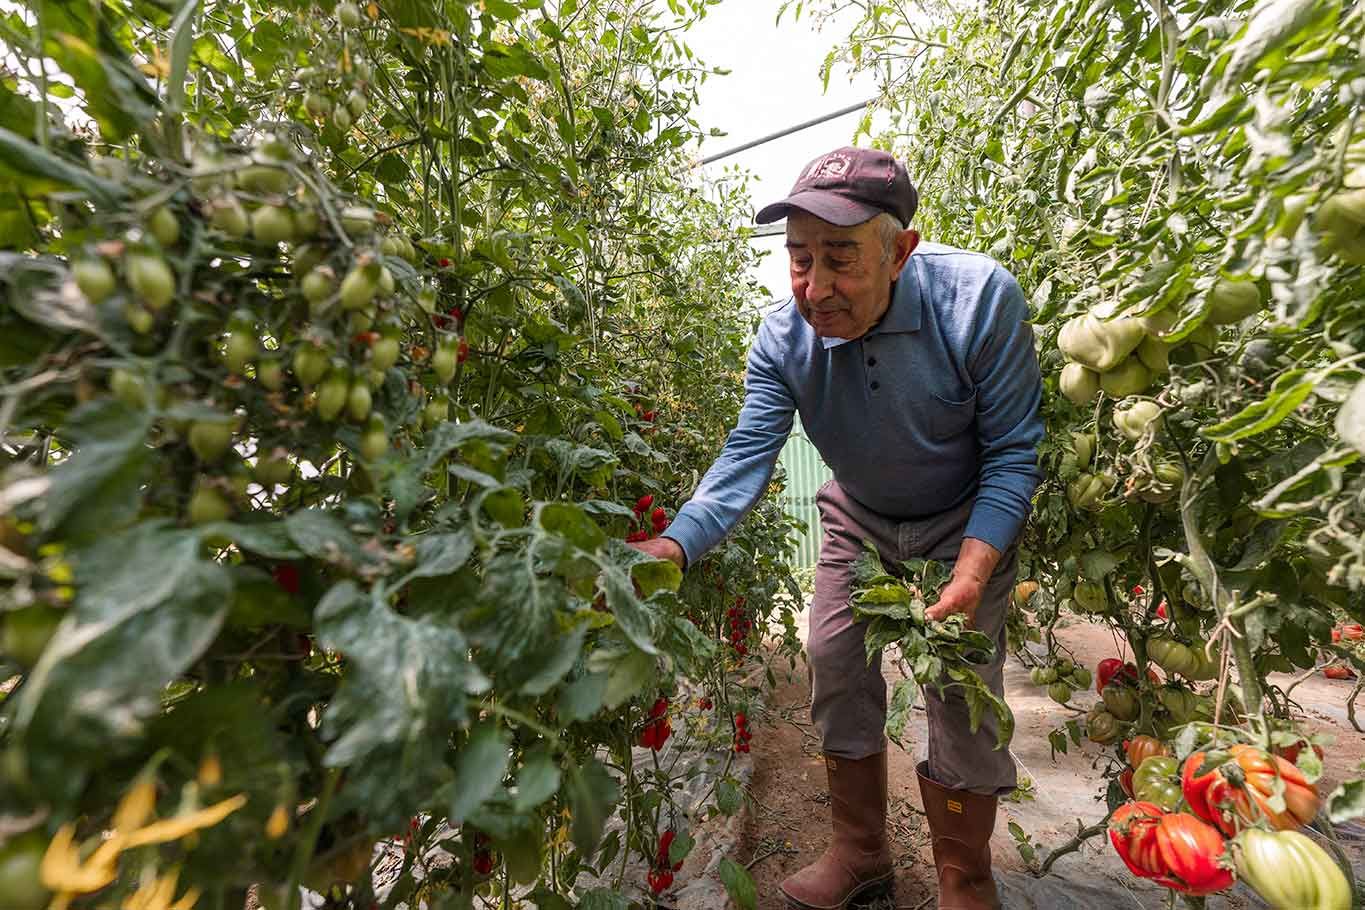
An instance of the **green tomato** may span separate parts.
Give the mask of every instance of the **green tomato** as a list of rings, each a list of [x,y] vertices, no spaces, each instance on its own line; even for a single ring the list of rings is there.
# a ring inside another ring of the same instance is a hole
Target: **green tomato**
[[[239,200],[234,196],[225,196],[210,203],[210,222],[213,227],[231,238],[241,238],[246,236],[250,229],[249,216]]]
[[[254,332],[243,328],[235,328],[228,333],[225,343],[224,352],[224,361],[230,372],[234,374],[244,374],[247,366],[259,353],[259,342]]]
[[[300,283],[300,289],[309,306],[310,313],[316,316],[324,313],[337,291],[336,273],[329,267],[324,265],[316,268],[306,274]]]
[[[1136,349],[1146,334],[1142,323],[1136,318],[1123,318],[1104,320],[1087,313],[1069,320],[1061,329],[1057,341],[1058,347],[1068,359],[1100,373],[1105,373],[1115,368]]]
[[[173,211],[168,206],[160,206],[152,214],[148,220],[147,226],[149,231],[157,240],[162,247],[171,247],[177,243],[180,233],[180,225]]]
[[[1097,474],[1083,473],[1067,485],[1067,499],[1074,508],[1081,510],[1095,510],[1101,507],[1103,498],[1112,487],[1114,482],[1112,476],[1102,472]]]
[[[1051,699],[1059,704],[1065,704],[1069,701],[1072,691],[1071,687],[1065,682],[1058,681],[1049,685],[1048,690],[1048,694]]]
[[[48,840],[41,832],[33,831],[8,838],[0,848],[0,905],[9,910],[45,910],[51,899],[51,894],[42,884],[40,866],[47,847]]]
[[[1140,344],[1135,353],[1140,362],[1153,374],[1161,374],[1169,372],[1169,354],[1172,346],[1149,334]]]
[[[287,169],[275,164],[252,163],[242,168],[237,174],[238,185],[249,192],[264,194],[282,195],[288,192],[291,186],[292,178]]]
[[[233,421],[226,419],[213,419],[211,420],[195,420],[189,429],[188,440],[191,448],[199,459],[206,464],[218,461],[226,452],[232,441],[234,433]]]
[[[1130,356],[1114,367],[1100,375],[1100,386],[1105,393],[1115,398],[1122,398],[1141,393],[1150,385],[1153,375],[1138,357]]]
[[[1121,721],[1130,722],[1138,718],[1140,711],[1140,704],[1137,691],[1131,687],[1111,684],[1104,687],[1101,697],[1106,709],[1116,718]]]
[[[201,481],[190,500],[187,512],[191,525],[200,525],[225,520],[232,515],[233,508],[230,502],[217,490]]]
[[[268,490],[289,482],[293,475],[293,465],[283,450],[277,450],[269,455],[259,457],[252,473],[257,483]]]
[[[170,304],[175,292],[175,275],[165,260],[158,255],[141,252],[129,253],[125,261],[125,266],[128,283],[140,300],[152,311],[160,311]]]
[[[333,103],[330,98],[318,92],[309,92],[304,99],[304,105],[309,114],[317,118],[324,117],[333,110]]]
[[[380,295],[385,296],[389,296],[393,294],[396,288],[396,282],[390,270],[385,266],[381,265],[379,270],[378,281],[378,287]]]
[[[1070,675],[1071,683],[1078,689],[1088,690],[1093,681],[1093,677],[1090,671],[1084,667],[1075,667]]]
[[[348,29],[353,29],[361,27],[364,21],[360,8],[356,3],[345,0],[336,6],[335,13],[337,20],[342,27]]]
[[[1134,796],[1139,800],[1155,803],[1167,811],[1174,811],[1179,804],[1182,797],[1182,789],[1177,777],[1178,765],[1177,758],[1166,756],[1152,756],[1145,759],[1134,774],[1133,781]]]
[[[350,235],[366,235],[374,231],[376,224],[376,213],[371,209],[360,206],[349,206],[342,209],[340,218],[343,229]]]
[[[258,362],[256,368],[256,376],[261,385],[270,391],[278,391],[284,387],[284,375],[283,368],[278,359],[270,358]]]
[[[72,271],[75,282],[84,297],[93,305],[99,304],[112,293],[116,285],[116,280],[112,270],[103,258],[86,258],[73,262]]]
[[[340,298],[343,309],[348,311],[361,310],[370,304],[374,299],[378,290],[377,281],[368,276],[365,269],[359,266],[355,266],[347,274],[342,282],[340,290]]]
[[[1077,407],[1083,407],[1091,403],[1100,391],[1100,375],[1082,364],[1073,362],[1065,365],[1060,373],[1059,388],[1063,395]]]
[[[368,106],[368,100],[364,93],[357,89],[353,89],[346,98],[346,107],[354,118],[358,118],[364,114]]]
[[[1077,468],[1083,470],[1089,466],[1093,457],[1096,444],[1095,435],[1071,432],[1072,449],[1074,453]]]
[[[439,381],[444,384],[450,382],[454,375],[458,364],[458,342],[454,339],[444,338],[439,341],[431,359],[431,366]]]
[[[1352,904],[1351,885],[1333,858],[1307,836],[1297,831],[1266,831],[1253,827],[1243,832],[1235,843],[1233,852],[1239,878],[1252,888],[1275,910],[1349,910]]]
[[[428,428],[432,428],[448,420],[449,410],[449,399],[443,395],[433,397],[423,409],[423,424]]]
[[[1144,399],[1130,402],[1122,402],[1115,407],[1112,417],[1113,424],[1124,437],[1132,441],[1139,441],[1150,428],[1154,428],[1162,413],[1161,409],[1155,402]]]
[[[1032,669],[1030,673],[1030,678],[1033,684],[1039,686],[1045,686],[1054,683],[1057,679],[1057,672],[1055,668],[1051,666],[1040,666]]]
[[[269,245],[291,242],[296,237],[296,228],[290,211],[282,206],[262,205],[251,215],[251,230],[253,238],[258,242]]]
[[[304,244],[294,248],[293,273],[296,277],[307,275],[326,260],[328,252],[321,244]]]
[[[1150,658],[1168,673],[1186,675],[1197,670],[1199,666],[1199,660],[1187,646],[1169,638],[1155,637],[1147,641],[1147,653]]]
[[[134,303],[127,303],[123,309],[123,315],[130,328],[137,334],[145,335],[151,332],[155,325],[155,315],[145,307]]]
[[[1119,735],[1119,721],[1111,713],[1099,706],[1088,715],[1086,727],[1086,734],[1091,741],[1105,746],[1116,741]]]
[[[1193,691],[1177,686],[1161,686],[1156,692],[1158,699],[1171,716],[1176,724],[1187,724],[1196,718],[1199,712],[1200,704],[1199,698]]]
[[[375,341],[370,348],[369,359],[371,368],[382,372],[387,370],[396,364],[400,354],[400,342],[398,338],[385,336]]]
[[[1261,310],[1263,301],[1260,289],[1254,281],[1246,280],[1220,279],[1209,292],[1207,321],[1213,325],[1234,324]]]
[[[315,237],[320,229],[320,218],[316,209],[311,206],[304,206],[292,212],[295,228],[295,240]]]
[[[353,382],[348,393],[346,408],[348,415],[353,421],[359,422],[363,421],[369,416],[372,405],[372,396],[369,388],[364,382]]]
[[[35,666],[61,621],[64,612],[45,605],[31,605],[0,614],[0,647],[7,658],[27,670]]]
[[[301,385],[305,387],[311,387],[321,380],[331,364],[327,353],[315,345],[304,343],[296,349],[293,359],[293,370]]]
[[[349,379],[343,370],[334,368],[318,387],[317,394],[317,413],[325,422],[335,420],[347,404],[350,387]]]
[[[369,462],[377,461],[389,451],[389,442],[382,418],[375,415],[370,420],[360,440],[360,453],[363,459]]]
[[[109,386],[115,397],[132,409],[140,409],[146,406],[147,400],[146,392],[142,378],[131,371],[121,368],[116,368],[110,373]]]

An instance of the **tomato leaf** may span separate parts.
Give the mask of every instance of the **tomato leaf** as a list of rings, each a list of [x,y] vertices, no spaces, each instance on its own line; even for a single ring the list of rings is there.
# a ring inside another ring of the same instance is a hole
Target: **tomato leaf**
[[[748,871],[727,856],[721,862],[719,869],[719,874],[729,896],[741,910],[755,910],[757,897],[755,885]]]

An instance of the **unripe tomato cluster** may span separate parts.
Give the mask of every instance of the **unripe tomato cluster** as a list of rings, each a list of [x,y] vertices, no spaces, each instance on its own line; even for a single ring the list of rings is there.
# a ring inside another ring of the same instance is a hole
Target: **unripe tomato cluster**
[[[1049,665],[1034,667],[1030,673],[1030,679],[1035,685],[1048,687],[1049,698],[1060,704],[1066,704],[1074,691],[1088,689],[1093,677],[1089,670],[1068,658],[1063,658]]]

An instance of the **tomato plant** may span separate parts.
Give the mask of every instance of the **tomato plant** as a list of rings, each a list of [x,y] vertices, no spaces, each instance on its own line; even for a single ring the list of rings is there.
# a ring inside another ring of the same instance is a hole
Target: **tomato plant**
[[[1026,2],[975,6],[867,4],[823,66],[868,71],[883,85],[877,142],[903,155],[922,195],[918,230],[937,241],[988,253],[1014,270],[1029,294],[1045,388],[1046,437],[1039,449],[1044,478],[1024,540],[1021,577],[1040,586],[1021,604],[1015,628],[1038,627],[1041,648],[1014,634],[1027,666],[1051,667],[1065,650],[1053,630],[1070,613],[1113,633],[1135,674],[1098,673],[1104,712],[1089,715],[1114,777],[1136,768],[1112,743],[1150,736],[1177,760],[1243,745],[1262,754],[1303,740],[1291,687],[1275,674],[1324,670],[1338,677],[1365,669],[1343,630],[1365,619],[1365,572],[1356,527],[1365,487],[1365,401],[1362,227],[1365,223],[1365,125],[1359,117],[1365,22],[1354,8],[1313,2],[1273,4],[1228,0],[1200,6]],[[1347,781],[1324,801],[1335,819],[1365,816],[1359,781]],[[1298,795],[1298,779],[1272,773],[1271,791],[1253,784],[1252,794]],[[1297,771],[1310,786],[1323,771],[1316,752],[1300,750]],[[1360,680],[1342,689],[1348,722],[1357,733]],[[796,15],[828,16],[838,3],[785,3]],[[1118,809],[1123,788],[1111,786],[1108,807]]]
[[[41,4],[3,18],[0,40],[22,65],[0,78],[0,362],[4,385],[3,658],[7,687],[0,733],[8,905],[38,902],[21,845],[54,844],[51,891],[74,906],[142,904],[139,888],[237,907],[252,884],[271,910],[297,905],[302,884],[369,906],[374,845],[416,856],[439,842],[452,861],[419,883],[406,861],[389,894],[463,908],[518,892],[539,905],[564,904],[584,871],[610,895],[649,884],[622,881],[626,858],[657,860],[661,830],[685,831],[720,802],[679,803],[680,784],[697,773],[692,759],[640,766],[635,749],[710,747],[733,760],[731,715],[748,707],[739,677],[798,646],[791,608],[800,595],[784,561],[795,525],[769,500],[686,577],[624,545],[629,532],[661,533],[739,410],[755,252],[729,239],[747,214],[743,176],[702,186],[683,150],[700,136],[689,111],[706,72],[677,37],[708,5],[691,1],[623,17],[613,2],[344,3],[324,14],[304,4],[177,3],[171,13],[119,0],[78,9]],[[673,709],[695,687],[715,698],[716,713],[684,726]],[[147,788],[212,813],[170,817],[147,802]],[[725,611],[744,598],[739,649]]]

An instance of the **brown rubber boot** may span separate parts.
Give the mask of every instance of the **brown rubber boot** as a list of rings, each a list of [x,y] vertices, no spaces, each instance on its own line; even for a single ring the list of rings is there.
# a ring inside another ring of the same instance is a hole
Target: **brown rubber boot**
[[[890,892],[893,881],[892,861],[886,835],[887,789],[887,762],[885,751],[862,759],[852,760],[825,756],[833,830],[831,844],[820,858],[784,881],[780,887],[790,905],[805,910],[845,910],[853,900]]]
[[[991,870],[990,840],[996,819],[998,798],[948,789],[927,776],[927,762],[921,762],[917,768],[920,790],[931,833],[933,853],[938,876],[938,910],[999,910],[1001,905]]]

